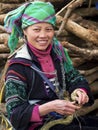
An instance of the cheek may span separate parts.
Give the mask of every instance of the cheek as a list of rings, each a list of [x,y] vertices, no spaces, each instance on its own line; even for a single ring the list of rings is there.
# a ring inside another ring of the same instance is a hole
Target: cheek
[[[49,35],[51,39],[54,37],[54,32]]]
[[[37,36],[32,33],[29,33],[27,36],[28,39],[36,39]]]

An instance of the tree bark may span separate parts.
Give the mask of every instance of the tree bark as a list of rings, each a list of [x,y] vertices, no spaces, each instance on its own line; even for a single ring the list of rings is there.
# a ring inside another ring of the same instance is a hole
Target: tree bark
[[[8,13],[10,11],[20,6],[22,4],[8,4],[0,3],[0,14]]]
[[[77,116],[82,116],[87,114],[97,109],[98,109],[98,99],[96,99],[93,105],[88,107],[84,107],[77,111]]]
[[[78,37],[86,41],[91,42],[95,45],[98,46],[98,33],[95,31],[87,29],[81,26],[73,21],[69,19],[68,19],[65,24],[64,28],[68,31],[74,34]],[[57,16],[57,24],[59,24],[63,19],[61,16]]]
[[[98,46],[98,33],[92,30],[86,29],[74,22],[70,20],[68,20],[65,25],[65,29],[66,29],[80,38],[86,41],[91,42],[97,46]]]
[[[73,58],[71,57],[73,64],[74,68],[75,66],[76,68],[84,63],[85,63],[86,60],[80,57]]]
[[[0,33],[6,33],[6,29],[5,31],[4,26],[0,25]]]
[[[70,15],[73,10],[79,6],[81,6],[83,4],[84,0],[75,0],[77,1],[73,1],[73,3],[72,3],[68,6],[66,11],[62,22],[57,33],[57,36],[60,35],[60,34],[62,31],[66,22]],[[56,15],[57,15],[57,14],[56,13]]]
[[[26,2],[28,0],[0,0],[1,3],[19,3]]]
[[[7,59],[9,55],[9,53],[4,53],[0,54],[0,59]]]
[[[2,33],[1,35],[0,33],[0,43],[4,43],[3,44],[7,45],[9,36],[10,35],[6,33]],[[1,44],[0,45],[1,47]]]
[[[89,84],[93,83],[94,81],[98,80],[98,71],[95,72],[88,76],[86,76],[86,78]]]
[[[0,53],[9,52],[9,48],[5,45],[4,44],[0,44]]]
[[[85,76],[91,75],[93,73],[97,71],[98,71],[98,66],[96,67],[95,67],[89,70],[79,70],[81,71],[79,72]]]
[[[94,81],[94,82],[90,84],[91,91],[93,94],[94,95],[98,95],[98,80],[96,81]]]
[[[31,1],[29,0],[1,0],[0,2],[3,3],[21,3]],[[42,1],[48,2],[46,1],[50,2],[54,2],[52,3],[57,2],[64,2],[64,0],[39,0]],[[34,0],[30,0],[33,1],[34,1]],[[35,0],[36,1],[38,0]],[[67,0],[67,1],[68,1],[69,0]]]
[[[91,50],[82,48],[80,48],[67,42],[64,42],[63,40],[62,44],[63,46],[69,49],[79,55],[84,59],[90,60],[93,59],[98,59],[98,49]]]
[[[7,14],[1,14],[0,17],[0,24],[3,25],[4,23],[4,19],[6,15]]]
[[[98,14],[98,10],[94,7],[91,8],[90,9],[88,8],[80,8],[75,10],[74,13],[76,13],[81,16],[84,17],[90,16],[88,17],[93,16],[97,16]]]
[[[5,103],[0,103],[0,112],[4,112],[2,113],[6,114],[6,108]]]

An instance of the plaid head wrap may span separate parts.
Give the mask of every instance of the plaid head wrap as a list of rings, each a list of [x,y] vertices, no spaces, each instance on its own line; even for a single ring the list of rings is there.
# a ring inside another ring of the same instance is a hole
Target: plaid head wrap
[[[27,27],[36,23],[45,22],[52,24],[54,27],[55,25],[56,19],[55,15],[55,11],[53,5],[51,3],[47,2],[35,1],[36,2],[32,2],[24,4],[16,9],[12,11],[9,12],[6,16],[4,20],[4,24],[5,24],[4,26],[7,31],[7,32],[11,33],[11,34],[8,41],[8,45],[11,51],[12,53],[16,47],[18,43],[19,37],[23,37],[23,29]]]
[[[54,27],[56,22],[55,12],[54,8],[52,4],[48,2],[36,1],[33,2],[31,2],[23,4],[23,5],[16,9],[12,11],[7,14],[4,20],[5,25],[5,29],[10,33],[11,33],[11,34],[8,41],[8,45],[11,51],[12,53],[16,47],[18,43],[19,37],[23,37],[23,29],[29,26],[37,23],[46,22],[52,24]],[[68,72],[71,68],[72,70],[72,63],[68,55],[66,50],[61,45],[58,40],[54,37],[53,42],[53,47],[54,51],[58,54],[59,59],[63,60],[62,59],[62,56],[65,62],[64,63],[64,67]],[[67,66],[66,64],[67,62]],[[61,50],[63,51],[60,51]]]

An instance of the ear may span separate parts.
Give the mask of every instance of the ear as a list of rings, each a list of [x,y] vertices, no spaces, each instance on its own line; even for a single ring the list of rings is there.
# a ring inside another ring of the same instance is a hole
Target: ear
[[[23,33],[26,37],[26,30],[24,28]]]

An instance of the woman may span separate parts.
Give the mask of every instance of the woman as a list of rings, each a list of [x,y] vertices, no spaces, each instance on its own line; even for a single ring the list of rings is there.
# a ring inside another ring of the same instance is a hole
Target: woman
[[[75,113],[80,107],[76,103],[76,101],[79,105],[90,104],[90,106],[93,102],[93,98],[91,93],[87,82],[83,76],[79,74],[79,72],[74,68],[70,59],[66,51],[62,46],[56,39],[54,36],[54,29],[56,20],[55,15],[55,11],[53,7],[50,3],[41,2],[38,1],[27,3],[12,11],[8,13],[5,19],[5,27],[11,34],[9,38],[8,44],[12,53],[18,44],[19,37],[24,37],[26,41],[24,45],[13,57],[10,61],[8,70],[6,76],[6,96],[5,94],[6,102],[6,106],[9,118],[13,126],[17,130],[38,130],[42,124],[52,118],[56,119],[61,118],[65,115],[70,115]],[[63,93],[65,90],[68,91],[70,96],[75,95],[74,101],[67,101],[63,99]],[[61,125],[57,126],[59,127],[54,126],[51,130],[55,130],[59,129],[64,130],[68,127]],[[43,75],[48,78],[46,79],[41,76]],[[48,79],[49,85],[46,80]]]

